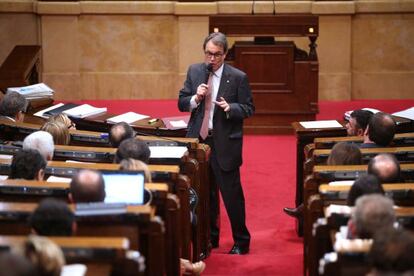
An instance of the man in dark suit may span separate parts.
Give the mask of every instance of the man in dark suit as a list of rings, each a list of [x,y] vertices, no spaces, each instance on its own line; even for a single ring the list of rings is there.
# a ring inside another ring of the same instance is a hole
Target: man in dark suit
[[[218,185],[231,223],[234,245],[229,254],[248,254],[250,242],[250,234],[245,223],[245,202],[240,179],[240,167],[242,163],[243,120],[254,113],[254,107],[248,79],[245,73],[231,66],[224,63],[228,48],[227,38],[224,34],[217,32],[209,35],[204,41],[203,48],[205,55],[204,63],[194,64],[189,67],[184,85],[179,94],[178,106],[180,111],[191,111],[191,116],[188,126],[188,137],[200,138],[201,142],[208,144],[211,148],[210,163],[212,173],[213,171],[215,181]],[[211,240],[213,248],[218,247],[219,241],[218,213],[219,201],[215,189],[211,189],[210,198]]]

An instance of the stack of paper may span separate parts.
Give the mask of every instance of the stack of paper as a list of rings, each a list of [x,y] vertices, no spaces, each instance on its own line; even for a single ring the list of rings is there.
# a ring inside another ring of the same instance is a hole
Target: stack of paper
[[[334,120],[322,120],[318,121],[309,121],[299,122],[303,127],[307,129],[314,128],[339,128],[343,127],[338,121]]]
[[[21,87],[11,87],[7,89],[7,93],[10,92],[16,92],[24,96],[27,100],[33,99],[48,98],[52,98],[53,96],[54,91],[44,83],[39,83],[33,85]]]
[[[107,120],[108,123],[115,123],[124,122],[128,124],[130,124],[136,121],[144,119],[149,117],[148,115],[144,115],[133,112],[128,112],[123,114],[109,118]]]
[[[84,104],[67,110],[64,110],[63,113],[71,117],[78,118],[83,118],[95,115],[101,114],[107,112],[107,107],[101,108],[94,107],[88,104]]]
[[[412,120],[414,120],[414,107],[413,107],[397,112],[393,113],[392,115],[401,117],[406,118]]]

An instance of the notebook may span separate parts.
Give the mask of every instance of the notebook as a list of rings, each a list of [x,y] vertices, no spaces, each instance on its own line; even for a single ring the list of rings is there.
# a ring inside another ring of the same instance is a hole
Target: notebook
[[[103,179],[104,177],[106,195],[105,199],[105,203],[123,203],[128,204],[139,205],[144,203],[144,187],[145,183],[144,178],[144,171],[102,171]]]
[[[42,114],[45,116],[52,116],[57,115],[61,113],[66,110],[71,109],[80,105],[73,103],[68,103],[54,109],[47,111]]]

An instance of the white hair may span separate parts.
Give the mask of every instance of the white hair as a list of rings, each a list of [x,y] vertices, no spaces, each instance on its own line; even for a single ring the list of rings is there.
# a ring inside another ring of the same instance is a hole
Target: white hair
[[[54,150],[54,145],[53,138],[51,134],[45,131],[36,131],[25,138],[23,142],[23,149],[34,149],[39,151],[41,155],[46,159],[44,160],[50,160],[53,158]]]

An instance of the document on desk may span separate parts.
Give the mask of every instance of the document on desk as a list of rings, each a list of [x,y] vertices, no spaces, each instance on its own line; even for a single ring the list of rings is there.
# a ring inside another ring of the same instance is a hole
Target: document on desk
[[[412,120],[414,120],[414,107],[413,107],[397,112],[393,113],[392,115],[405,118]]]
[[[37,83],[39,84],[28,85],[30,86],[16,87],[11,87],[7,88],[7,92],[16,92],[20,94],[26,98],[27,99],[48,98],[53,97],[54,90],[50,88],[50,87],[43,83]]]
[[[53,182],[66,183],[70,183],[72,179],[73,178],[63,177],[59,177],[51,175],[47,178],[47,182]]]
[[[34,112],[34,116],[35,116],[47,119],[48,118],[50,117],[44,113],[46,113],[50,111],[60,107],[64,105],[63,103],[58,103],[58,104],[51,106],[45,109],[39,111],[35,113]]]
[[[63,113],[71,117],[78,118],[83,118],[95,115],[101,114],[107,112],[107,108],[106,107],[102,108],[98,108],[90,105],[88,104],[82,104],[82,105],[63,111]]]
[[[184,156],[184,155],[187,151],[187,147],[179,146],[149,146],[150,150],[151,154],[150,153],[150,158],[180,158]]]
[[[303,127],[307,129],[314,128],[341,128],[343,127],[338,121],[334,120],[321,120],[319,121],[308,121],[300,122],[300,123]]]
[[[108,123],[115,123],[124,122],[128,124],[130,124],[136,121],[137,121],[150,117],[147,115],[140,114],[133,112],[128,112],[123,114],[109,118],[107,120]]]

